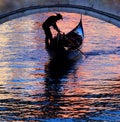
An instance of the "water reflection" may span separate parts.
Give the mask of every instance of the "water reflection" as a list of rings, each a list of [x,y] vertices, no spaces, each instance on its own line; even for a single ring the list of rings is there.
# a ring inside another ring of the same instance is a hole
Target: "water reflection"
[[[71,69],[73,72],[73,68],[75,70],[73,67],[75,66],[75,60],[73,63],[73,61],[53,60],[49,60],[45,65],[45,79],[44,88],[45,86],[44,91],[44,104],[45,104],[42,108],[43,117],[46,118],[50,118],[61,117],[61,113],[63,113],[63,112],[61,107],[63,103],[62,96],[63,98],[63,93],[62,93],[64,82],[67,82],[67,78],[69,73],[71,73]]]
[[[70,119],[67,121],[83,121],[81,120],[90,121],[109,121],[111,120],[116,121],[120,121],[120,54],[120,45],[119,41],[120,37],[120,32],[118,28],[109,24],[93,18],[87,16],[83,16],[83,23],[86,37],[84,43],[82,50],[88,57],[84,60],[78,60],[75,62],[70,62],[50,60],[48,58],[48,54],[45,50],[44,43],[44,34],[41,28],[41,24],[47,17],[53,13],[43,13],[31,15],[24,18],[20,18],[0,25],[0,40],[1,38],[0,47],[0,113],[0,122],[9,121],[42,121],[47,120],[50,118],[70,118],[74,117],[76,119]],[[77,25],[79,16],[79,14],[69,13],[62,13],[65,19],[59,23],[61,30],[68,32]],[[69,27],[68,23],[72,23]]]
[[[57,60],[53,59],[52,61],[52,59],[48,62],[49,63],[45,65],[46,79],[53,80],[51,81],[56,81],[60,80],[64,78],[67,78],[67,76],[70,72],[72,69],[76,69],[74,67],[76,62],[77,62],[77,60],[75,61],[63,60]]]

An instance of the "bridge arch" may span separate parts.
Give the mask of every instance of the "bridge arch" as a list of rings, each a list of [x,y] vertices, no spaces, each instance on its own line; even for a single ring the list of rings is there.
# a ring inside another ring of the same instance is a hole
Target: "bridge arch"
[[[5,23],[3,22],[9,21],[13,19],[18,18],[20,17],[29,15],[37,13],[49,12],[53,12],[57,11],[58,12],[62,12],[77,13],[91,16],[105,21],[109,23],[111,23],[119,27],[120,27],[120,19],[119,15],[117,16],[116,14],[118,13],[114,13],[114,14],[110,12],[111,13],[109,13],[104,10],[103,11],[98,9],[95,9],[94,5],[93,0],[88,0],[93,2],[90,2],[90,5],[86,6],[73,4],[58,4],[60,3],[55,4],[39,5],[35,4],[37,5],[27,5],[23,7],[23,6],[16,7],[16,6],[11,9],[12,8],[8,9],[8,11],[7,12],[3,12],[3,14],[0,13],[0,23]],[[68,0],[64,0],[66,1]],[[119,11],[118,12],[119,14]]]

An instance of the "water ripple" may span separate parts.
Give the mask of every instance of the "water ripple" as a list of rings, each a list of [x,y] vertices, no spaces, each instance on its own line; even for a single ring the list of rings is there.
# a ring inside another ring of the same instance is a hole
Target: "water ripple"
[[[0,25],[0,41],[1,39],[0,48],[0,115],[0,122],[15,121],[30,121],[34,122],[39,121],[55,121],[59,122],[90,121],[92,122],[97,121],[120,121],[120,73],[120,45],[119,41],[120,37],[119,28],[112,25],[91,17],[83,16],[83,22],[85,33],[85,37],[84,44],[81,51],[85,54],[85,57],[77,60],[78,61],[71,62],[60,60],[58,61],[54,60],[50,60],[47,51],[45,50],[44,37],[44,33],[41,27],[41,25],[46,18],[53,13],[40,13],[31,15],[8,22]],[[62,12],[65,20],[58,22],[58,26],[65,32],[68,32],[76,26],[79,22],[78,18],[80,18],[79,14],[70,13],[66,13]],[[67,23],[71,23],[69,27]],[[56,33],[53,31],[54,35]]]

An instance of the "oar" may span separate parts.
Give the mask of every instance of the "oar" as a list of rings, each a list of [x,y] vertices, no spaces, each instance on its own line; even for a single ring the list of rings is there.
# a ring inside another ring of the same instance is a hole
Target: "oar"
[[[86,59],[88,57],[79,49],[77,50],[79,50],[81,54],[85,56]]]

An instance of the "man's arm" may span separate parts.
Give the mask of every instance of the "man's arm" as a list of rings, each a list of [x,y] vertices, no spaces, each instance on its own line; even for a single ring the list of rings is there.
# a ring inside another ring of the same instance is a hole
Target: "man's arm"
[[[52,25],[54,29],[58,32],[60,32],[60,30],[55,22],[53,25]]]

